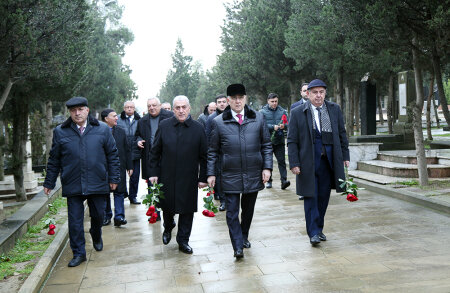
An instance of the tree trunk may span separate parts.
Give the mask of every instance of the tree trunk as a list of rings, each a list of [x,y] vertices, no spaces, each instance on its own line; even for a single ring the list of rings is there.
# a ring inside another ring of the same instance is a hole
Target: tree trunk
[[[354,122],[353,115],[352,107],[353,101],[352,96],[349,87],[345,87],[346,106],[345,113],[346,119],[346,123],[345,123],[347,135],[348,137],[354,135],[352,134],[353,130],[353,120]]]
[[[434,43],[432,51],[433,61],[433,65],[434,73],[436,80],[440,102],[444,116],[445,120],[446,120],[447,126],[450,126],[450,114],[448,108],[448,106],[445,94],[443,84],[441,71],[440,58],[437,52],[436,43]]]
[[[0,181],[4,181],[4,151],[6,139],[5,140],[6,134],[6,133],[4,130],[4,124],[3,120],[0,119]]]
[[[386,107],[387,109],[387,118],[388,130],[389,134],[393,134],[394,114],[393,116],[394,96],[394,91],[395,93],[394,84],[394,80],[395,76],[391,73],[389,79],[388,98],[388,103]]]
[[[14,84],[9,76],[5,87],[3,91],[2,95],[0,99],[0,112],[1,112],[6,101],[8,97],[13,84]]]
[[[359,85],[354,88],[354,108],[356,127],[356,131],[359,132],[360,132],[360,104],[359,106],[360,93],[359,89],[360,89]]]
[[[383,116],[382,103],[381,95],[377,95],[377,99],[379,118],[380,125],[384,125],[384,120]]]
[[[336,99],[336,103],[341,107],[342,111],[345,111],[344,106],[344,96],[343,98],[344,92],[343,86],[344,80],[344,72],[342,67],[341,67],[338,72],[337,81]]]
[[[436,119],[437,128],[440,128],[440,120],[438,115],[437,106],[435,102],[434,94],[432,91],[432,97],[431,101],[433,105],[433,108]]]
[[[415,80],[416,94],[416,100],[413,104],[413,122],[415,145],[416,149],[417,163],[419,178],[419,182],[422,187],[429,184],[428,180],[427,163],[425,153],[423,137],[422,124],[422,111],[424,99],[423,94],[423,79],[420,65],[419,60],[419,53],[417,47],[417,41],[415,35],[412,42],[413,46],[412,50],[413,60],[413,64]]]
[[[14,148],[12,150],[12,168],[14,179],[16,195],[16,201],[27,201],[26,191],[24,185],[24,174],[23,170],[26,163],[26,144],[28,137],[28,105],[26,102],[20,101],[13,99],[13,109],[14,113],[13,118],[13,144]]]
[[[50,101],[46,101],[45,106],[45,126],[46,144],[45,159],[45,163],[47,163],[52,144],[53,135],[52,122],[53,118],[52,113],[52,101],[48,100]]]
[[[288,110],[290,111],[290,106],[297,101],[298,101],[296,94],[296,90],[297,88],[295,82],[294,82],[291,80],[289,80],[290,99],[289,108]],[[300,93],[300,90],[299,91]],[[301,99],[301,96],[300,97]]]
[[[427,99],[426,119],[427,125],[427,137],[429,141],[433,140],[432,134],[431,131],[431,112],[430,114],[431,108],[431,102],[433,94],[434,78],[434,74],[432,74],[430,78],[430,82],[429,93]]]

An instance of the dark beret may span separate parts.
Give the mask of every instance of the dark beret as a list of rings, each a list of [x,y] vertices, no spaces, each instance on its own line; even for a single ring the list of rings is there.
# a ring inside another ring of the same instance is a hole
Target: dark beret
[[[278,95],[275,93],[269,93],[268,98],[267,96],[268,101],[269,99],[278,98]]]
[[[227,87],[227,96],[244,95],[246,95],[246,91],[244,85],[240,84],[232,84]]]
[[[308,90],[315,87],[324,87],[326,90],[327,86],[322,80],[318,79],[315,79],[313,80],[308,84],[308,88],[307,88]]]
[[[70,99],[69,99],[66,103],[67,108],[69,108],[77,106],[88,106],[88,100],[86,98],[82,97],[74,97]]]
[[[101,113],[102,122],[103,121],[105,121],[105,119],[111,112],[115,112],[115,110],[107,108],[108,109],[104,109]]]

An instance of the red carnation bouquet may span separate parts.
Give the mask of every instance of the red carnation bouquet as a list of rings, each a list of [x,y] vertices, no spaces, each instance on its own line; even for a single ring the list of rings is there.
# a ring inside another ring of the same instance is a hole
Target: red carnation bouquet
[[[156,207],[160,204],[160,199],[164,199],[164,192],[160,189],[163,185],[162,183],[158,184],[159,183],[154,183],[153,185],[149,187],[150,193],[147,194],[145,199],[141,202],[144,204],[148,207],[148,209],[145,215],[150,217],[149,221],[150,225],[156,223],[158,215],[156,211],[160,211],[160,208]]]
[[[346,195],[346,199],[351,202],[357,201],[358,199],[358,190],[362,190],[365,188],[359,188],[356,183],[353,182],[353,178],[349,178],[348,175],[348,171],[347,167],[343,167],[345,168],[345,174],[346,180],[339,179],[340,182],[342,182],[340,186],[340,187],[345,189],[346,190],[340,194],[342,195]]]
[[[46,233],[49,235],[54,235],[55,233],[55,227],[56,229],[55,223],[56,225],[55,219],[51,218],[47,219],[44,223],[47,225],[44,227],[49,228],[49,231]]]
[[[286,115],[284,113],[281,118],[281,121],[277,124],[279,125],[284,124],[282,125],[286,125],[288,124],[288,120]],[[274,142],[275,140],[275,136],[277,131],[273,131],[271,137],[271,141]]]
[[[218,210],[213,201],[214,196],[214,189],[210,187],[206,187],[208,188],[203,189],[203,191],[207,191],[207,193],[205,197],[203,197],[204,205],[205,210],[203,210],[202,214],[207,217],[214,217]]]

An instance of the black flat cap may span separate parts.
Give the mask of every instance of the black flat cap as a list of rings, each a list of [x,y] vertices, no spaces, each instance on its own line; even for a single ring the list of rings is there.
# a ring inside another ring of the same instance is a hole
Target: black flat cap
[[[66,103],[67,108],[69,108],[77,106],[88,106],[88,100],[86,98],[82,97],[74,97],[70,99],[69,99]]]
[[[246,95],[246,91],[244,85],[240,84],[232,84],[227,87],[227,96],[244,95]]]
[[[315,87],[324,87],[326,90],[327,86],[322,80],[318,79],[315,79],[313,80],[308,84],[308,88],[307,88],[308,90]]]
[[[105,119],[111,112],[115,112],[115,110],[108,108],[106,109],[104,109],[101,113],[102,122],[103,121],[105,121]]]

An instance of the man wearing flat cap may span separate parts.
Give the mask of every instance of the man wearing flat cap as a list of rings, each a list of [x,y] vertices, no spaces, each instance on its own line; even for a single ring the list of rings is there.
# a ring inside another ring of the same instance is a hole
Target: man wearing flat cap
[[[345,179],[344,166],[348,167],[350,158],[346,133],[341,108],[336,104],[325,100],[327,86],[323,81],[316,79],[308,84],[308,101],[292,110],[287,138],[289,162],[291,170],[296,175],[297,186],[296,190],[298,195],[304,195],[304,205],[307,233],[310,239],[310,243],[314,246],[327,239],[323,232],[325,215],[329,201],[331,189],[341,192],[339,179]]]
[[[273,161],[272,154],[272,147],[269,132],[263,116],[260,112],[255,111],[246,105],[246,90],[242,84],[233,84],[227,87],[227,100],[228,104],[223,113],[217,116],[212,122],[212,129],[209,143],[207,173],[209,186],[214,187],[216,183],[216,165],[219,159],[222,167],[220,177],[222,190],[225,195],[226,205],[226,218],[235,258],[240,258],[244,257],[243,248],[250,248],[251,244],[248,239],[250,226],[253,218],[254,208],[258,192],[264,188],[264,184],[268,181],[271,175]],[[239,215],[240,205],[242,209],[240,222]]]
[[[62,196],[67,197],[70,246],[73,252],[73,258],[67,266],[72,267],[80,265],[86,258],[85,241],[83,224],[84,216],[84,201],[87,200],[91,222],[90,232],[95,250],[100,252],[103,248],[102,233],[101,229],[106,205],[106,198],[111,190],[115,190],[120,180],[120,167],[117,148],[110,129],[105,123],[101,123],[89,114],[88,102],[86,98],[80,97],[73,97],[65,103],[71,116],[63,123],[54,129],[52,146],[47,166],[47,173],[44,184],[44,192],[48,195],[55,186],[56,180],[59,174],[62,186]]]

